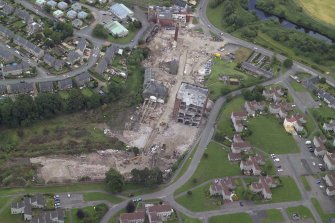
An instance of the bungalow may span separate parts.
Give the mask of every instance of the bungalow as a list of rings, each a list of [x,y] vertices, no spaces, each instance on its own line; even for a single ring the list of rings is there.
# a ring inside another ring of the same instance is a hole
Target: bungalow
[[[315,146],[314,154],[317,156],[322,157],[326,154],[327,150],[325,145],[326,139],[324,137],[320,136],[314,136],[313,141],[313,143]]]
[[[64,10],[68,8],[68,3],[61,1],[62,2],[57,3],[57,7],[62,10]]]
[[[211,196],[221,196],[223,200],[231,200],[232,190],[236,188],[235,184],[232,178],[230,177],[226,177],[224,178],[215,180],[210,187],[209,190]]]
[[[231,145],[231,149],[232,153],[234,153],[249,152],[251,150],[251,146],[250,143],[249,143],[245,141],[241,142],[233,142]]]
[[[49,7],[54,8],[57,6],[57,2],[56,2],[52,0],[51,0],[46,3]]]
[[[250,185],[250,190],[255,193],[261,193],[262,197],[265,199],[272,199],[272,195],[271,188],[275,188],[277,185],[275,181],[271,176],[267,176],[265,177],[261,176],[258,182],[255,182]]]
[[[231,117],[232,123],[233,121],[234,128],[236,132],[242,132],[244,127],[242,123],[243,120],[244,122],[247,118],[247,114],[248,116],[247,112],[243,111],[239,111],[241,112],[232,112]]]
[[[261,173],[261,169],[259,165],[256,160],[252,157],[249,157],[248,159],[244,161],[242,160],[240,164],[240,168],[244,175],[260,175]]]
[[[122,223],[143,223],[145,220],[145,212],[141,211],[142,212],[126,213],[122,213],[119,218],[119,222]]]
[[[255,115],[257,113],[255,112],[262,111],[264,108],[264,103],[262,102],[258,102],[254,100],[252,101],[246,101],[244,105],[244,107],[250,116],[251,115]]]
[[[334,120],[330,120],[330,122],[328,123],[324,123],[323,128],[325,131],[330,131],[335,132],[335,121]]]
[[[335,153],[331,153],[327,152],[323,158],[324,161],[326,165],[329,170],[335,170]]]
[[[241,153],[233,153],[231,151],[228,155],[228,157],[229,161],[233,162],[237,162],[241,161]]]

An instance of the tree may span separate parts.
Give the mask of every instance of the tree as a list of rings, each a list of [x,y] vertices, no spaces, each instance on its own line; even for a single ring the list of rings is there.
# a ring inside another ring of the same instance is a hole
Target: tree
[[[286,68],[291,68],[293,64],[293,61],[290,59],[285,59],[283,63],[283,66]]]
[[[319,83],[324,84],[326,84],[326,78],[324,77],[322,77],[319,82]]]
[[[97,24],[94,28],[92,32],[93,36],[99,38],[103,39],[107,39],[109,34],[107,30],[104,28],[102,24]]]
[[[124,184],[124,180],[123,176],[117,171],[112,168],[107,172],[105,174],[105,180],[107,184],[111,190],[111,191],[115,193],[116,192],[121,192],[123,188]]]
[[[78,218],[79,219],[83,219],[85,216],[85,214],[83,210],[82,209],[78,209],[76,215]]]
[[[192,195],[192,191],[190,190],[188,190],[187,193],[187,195],[191,196]]]
[[[208,157],[208,153],[204,153],[203,156],[203,158],[207,159]]]
[[[126,209],[127,213],[131,213],[135,211],[135,205],[133,201],[129,201],[127,204]]]
[[[163,174],[158,168],[150,169],[146,168],[142,170],[134,169],[131,172],[132,176],[132,180],[134,183],[141,184],[145,186],[151,186],[155,185],[160,184],[163,182]]]

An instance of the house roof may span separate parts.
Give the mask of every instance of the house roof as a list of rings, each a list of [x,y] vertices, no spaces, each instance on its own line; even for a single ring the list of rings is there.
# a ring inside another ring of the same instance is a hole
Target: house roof
[[[251,147],[250,143],[249,143],[245,141],[241,142],[233,142],[231,146],[233,149],[233,147],[236,148],[244,148]]]
[[[119,3],[112,5],[110,8],[110,9],[118,18],[123,19],[127,17],[128,16],[133,13],[130,9],[123,4],[120,4]]]
[[[72,64],[79,60],[81,58],[80,54],[79,54],[75,51],[70,51],[68,54],[68,58],[67,58],[70,63]]]
[[[70,78],[66,78],[68,79],[59,80],[58,82],[58,86],[60,89],[64,89],[70,87],[72,87],[72,79]]]
[[[144,94],[146,98],[147,97],[154,96],[158,98],[164,99],[166,98],[168,94],[168,90],[166,86],[164,86],[164,84],[156,82],[157,81],[153,81],[149,83],[148,83],[143,91],[143,96]]]
[[[1,57],[6,61],[13,61],[14,59],[14,55],[8,51],[4,49],[0,48],[0,57]]]
[[[232,112],[232,116],[236,118],[243,118],[247,117],[247,112],[245,111],[240,111],[236,112]]]
[[[90,81],[90,79],[91,79],[89,74],[86,70],[85,72],[81,73],[74,78],[76,83],[81,86]]]
[[[234,153],[230,152],[228,155],[229,160],[236,161],[240,161],[241,159],[241,153]]]
[[[244,141],[241,136],[242,135],[235,133],[237,134],[234,134],[233,138],[233,142],[244,142]]]
[[[325,156],[327,156],[328,160],[330,161],[332,165],[335,165],[335,153],[331,153],[327,152]]]
[[[53,90],[53,82],[51,81],[48,81],[44,82],[40,82],[39,85],[40,92],[48,92]]]
[[[126,223],[140,219],[145,219],[145,213],[143,212],[135,212],[133,213],[122,213],[120,216],[120,223]]]
[[[155,205],[148,207],[148,211],[149,213],[152,212],[160,213],[161,212],[168,212],[172,210],[172,207],[170,205],[166,204],[161,204],[163,205]]]
[[[76,47],[76,49],[80,50],[81,52],[85,52],[84,51],[86,48],[86,39],[84,38],[80,38]]]

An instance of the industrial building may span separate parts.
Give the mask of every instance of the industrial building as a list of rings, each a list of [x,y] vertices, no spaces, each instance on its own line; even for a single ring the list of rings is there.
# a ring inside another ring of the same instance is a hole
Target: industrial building
[[[190,22],[191,14],[188,10],[187,8],[183,8],[178,6],[167,7],[153,6],[149,6],[148,11],[148,20],[155,23],[159,24],[162,26],[174,26],[178,23],[182,26],[186,26],[186,24]]]
[[[129,31],[122,25],[118,22],[116,21],[112,21],[107,23],[103,26],[108,30],[108,32],[111,34],[116,37],[122,37],[127,36]]]
[[[117,17],[121,20],[123,20],[127,18],[128,17],[132,17],[134,13],[127,7],[123,4],[117,4],[119,3],[115,4],[110,7],[110,11]]]
[[[173,115],[177,121],[186,125],[194,126],[198,127],[201,122],[203,114],[207,105],[208,97],[209,93],[208,89],[188,83],[182,82],[177,94],[174,106]]]

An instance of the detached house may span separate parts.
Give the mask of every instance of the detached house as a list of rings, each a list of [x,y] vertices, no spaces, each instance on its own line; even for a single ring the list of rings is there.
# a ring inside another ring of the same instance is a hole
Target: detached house
[[[288,114],[288,112],[293,110],[292,104],[290,103],[285,102],[282,102],[278,103],[274,103],[269,105],[269,113],[277,115],[279,115],[280,118],[286,118]]]
[[[261,193],[261,194],[264,199],[272,199],[272,195],[271,188],[275,188],[277,185],[274,179],[270,176],[265,176],[267,177],[260,177],[258,182],[255,182],[250,185],[250,190],[255,193]]]
[[[119,222],[122,223],[143,223],[145,220],[145,212],[141,211],[143,212],[126,213],[122,213],[119,218]]]
[[[244,161],[242,160],[240,164],[240,169],[243,173],[245,175],[260,175],[261,173],[261,169],[258,162],[256,161],[258,160],[253,157],[249,157],[248,159]]]
[[[323,159],[326,165],[329,170],[335,170],[335,153],[331,153],[327,152],[324,157]]]
[[[234,153],[249,152],[251,150],[251,146],[250,143],[249,143],[245,141],[241,142],[233,142],[231,145],[231,149],[232,153]]]
[[[242,121],[245,121],[247,118],[247,114],[248,116],[247,112],[243,111],[239,111],[241,112],[232,112],[231,117],[232,123],[233,121],[234,128],[236,132],[242,132],[244,128]]]
[[[325,137],[319,136],[314,136],[313,141],[313,143],[315,146],[314,154],[317,156],[322,157],[326,154],[327,150],[325,144],[324,144],[326,141]]]
[[[289,118],[285,118],[283,125],[287,133],[295,134],[295,132],[299,132],[303,131],[304,127],[303,128],[303,123],[306,123],[306,121],[302,115],[301,114],[295,115]]]
[[[42,194],[37,194],[36,196],[30,197],[24,197],[24,199],[25,200],[13,203],[12,202],[11,209],[11,214],[23,214],[23,216],[24,220],[29,221],[33,220],[32,219],[32,208],[38,208],[40,209],[44,207],[45,205],[45,201]]]
[[[263,95],[266,99],[266,100],[270,101],[277,102],[281,101],[281,98],[284,94],[283,90],[280,88],[274,88],[267,90],[263,90]]]
[[[235,184],[232,178],[230,177],[226,177],[224,178],[215,180],[210,187],[209,190],[211,196],[218,196],[222,197],[223,200],[231,200],[232,192],[232,190],[236,188]]]
[[[264,103],[262,102],[258,102],[254,100],[252,101],[246,101],[244,105],[244,107],[249,115],[253,115],[253,116],[259,111],[263,111],[264,107]]]
[[[172,214],[174,211],[172,207],[170,205],[166,204],[161,204],[163,205],[155,205],[147,207],[146,211],[149,219],[149,223],[159,223],[165,221],[170,218]]]
[[[335,195],[335,173],[333,172],[326,174],[324,178],[323,179],[325,180],[327,188],[326,187],[326,192],[328,196],[332,196]]]

